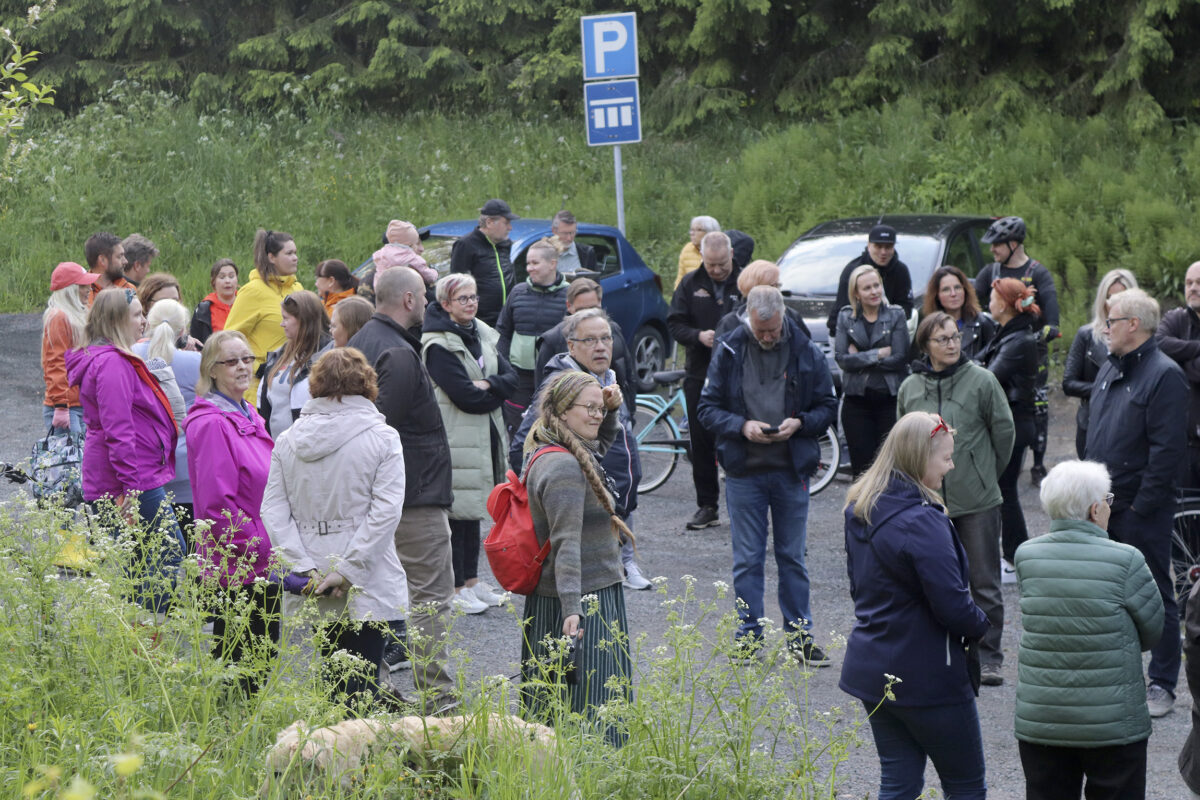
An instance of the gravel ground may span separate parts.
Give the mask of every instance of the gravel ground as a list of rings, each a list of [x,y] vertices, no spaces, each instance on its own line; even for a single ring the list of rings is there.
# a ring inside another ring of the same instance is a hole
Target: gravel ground
[[[639,538],[640,564],[647,575],[665,575],[677,586],[680,575],[695,575],[700,595],[712,597],[714,580],[731,581],[731,558],[726,517],[720,527],[683,534],[683,523],[695,510],[689,469],[685,463],[661,489],[643,498],[633,526]],[[0,398],[0,418],[8,420],[0,437],[0,461],[13,462],[26,458],[41,426],[40,316],[0,314],[0,380],[5,388]],[[847,484],[842,479],[814,499],[810,510],[808,554],[816,637],[821,644],[849,633],[854,619],[845,569],[840,508]],[[1001,800],[1017,800],[1024,796],[1024,783],[1012,727],[1017,643],[1020,627],[1016,586],[1004,587],[1009,620],[1003,643],[1006,654],[1003,687],[984,687],[979,701],[991,797]],[[460,619],[455,627],[472,657],[466,671],[479,675],[516,672],[518,641],[514,617],[497,609],[484,614]],[[1149,745],[1148,798],[1182,798],[1188,795],[1174,764],[1189,727],[1187,694],[1181,677],[1181,696],[1173,713],[1156,721]],[[842,770],[841,798],[874,797],[878,780],[878,761],[870,741],[852,751]],[[666,623],[656,592],[626,592],[631,633],[648,632],[653,639]],[[851,707],[855,704],[836,687],[842,652],[833,650],[834,667],[817,671],[808,686],[813,708]],[[1073,456],[1074,406],[1058,396],[1053,415],[1049,464]],[[1022,477],[1023,502],[1031,532],[1045,531],[1049,526],[1027,477]],[[774,565],[768,561],[767,615],[779,620],[775,592]],[[23,490],[6,483],[0,486],[0,501]],[[936,787],[936,775],[930,768],[927,779]],[[407,673],[398,673],[399,685],[405,684]],[[486,559],[481,559],[481,570],[486,573]]]

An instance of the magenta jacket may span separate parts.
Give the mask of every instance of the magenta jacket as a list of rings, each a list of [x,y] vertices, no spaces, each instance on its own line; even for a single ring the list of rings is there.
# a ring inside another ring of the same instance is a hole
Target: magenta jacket
[[[65,356],[69,385],[78,387],[87,431],[81,472],[84,500],[92,501],[106,495],[117,497],[132,491],[145,491],[161,487],[173,480],[175,473],[175,450],[178,434],[170,404],[157,381],[140,358],[108,344],[93,344],[81,349],[68,351]]]
[[[222,585],[251,583],[255,578],[267,576],[272,545],[259,515],[269,472],[273,442],[266,431],[262,417],[250,406],[250,418],[232,409],[232,401],[217,395],[198,397],[185,420],[189,475],[193,476],[194,519],[213,521],[211,529],[197,537],[197,549],[207,574],[219,573]]]

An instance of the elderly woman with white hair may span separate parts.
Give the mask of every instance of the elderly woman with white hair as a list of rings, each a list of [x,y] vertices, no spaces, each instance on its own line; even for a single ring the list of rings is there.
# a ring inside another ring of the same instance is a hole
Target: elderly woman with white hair
[[[717,220],[710,216],[697,216],[692,218],[689,229],[689,241],[681,250],[678,263],[678,272],[674,288],[678,288],[684,277],[702,265],[702,258],[700,247],[703,237],[708,233],[721,230]]]
[[[1163,633],[1163,602],[1143,555],[1134,547],[1110,540],[1107,531],[1113,497],[1107,467],[1092,461],[1068,461],[1055,466],[1043,481],[1039,496],[1051,521],[1049,533],[1027,541],[1017,549],[1015,565],[1020,589],[1023,630],[1018,655],[1015,727],[1029,800],[1079,798],[1086,778],[1086,797],[1144,797],[1150,717],[1142,673],[1142,652],[1150,649]]]

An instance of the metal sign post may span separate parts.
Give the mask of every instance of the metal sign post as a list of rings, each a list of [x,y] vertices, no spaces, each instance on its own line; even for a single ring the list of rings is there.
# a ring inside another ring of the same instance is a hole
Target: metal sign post
[[[625,220],[621,144],[641,142],[640,105],[636,24],[636,13],[623,13],[580,17],[583,49],[585,126],[589,146],[613,145],[613,149],[618,229],[625,235]]]

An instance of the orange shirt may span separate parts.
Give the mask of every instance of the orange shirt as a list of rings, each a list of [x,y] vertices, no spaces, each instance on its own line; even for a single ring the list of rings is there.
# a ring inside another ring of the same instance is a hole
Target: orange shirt
[[[66,351],[74,348],[74,344],[71,326],[65,313],[58,311],[44,328],[42,340],[41,360],[46,389],[44,397],[44,406],[80,407],[79,389],[68,385],[65,357]]]
[[[89,308],[92,305],[97,294],[105,288],[127,288],[137,292],[137,287],[123,277],[106,287],[101,287],[99,280],[91,285],[91,292],[88,299]]]
[[[324,301],[324,304],[327,315],[331,315],[334,307],[337,303],[346,298],[355,295],[357,290],[352,288],[344,291],[329,294]]]

